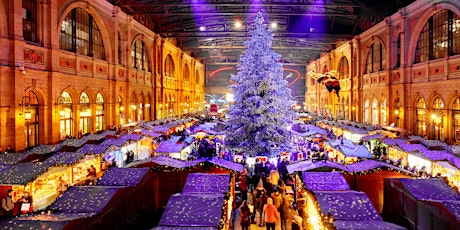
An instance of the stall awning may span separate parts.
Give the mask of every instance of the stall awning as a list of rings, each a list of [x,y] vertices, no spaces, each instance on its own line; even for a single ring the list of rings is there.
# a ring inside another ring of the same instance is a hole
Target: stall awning
[[[347,157],[369,158],[373,158],[372,154],[369,151],[365,146],[361,145],[356,145],[351,148],[347,146],[338,145],[340,146],[336,146],[335,148],[342,153]]]
[[[184,161],[169,157],[165,156],[156,156],[151,158],[151,161],[156,164],[181,169],[181,168],[185,168],[194,167],[201,163],[208,162],[208,163],[234,172],[241,173],[243,170],[243,166],[240,164],[232,162],[219,158],[204,159],[200,159],[189,161]]]
[[[99,186],[135,186],[139,184],[148,172],[149,168],[123,168],[113,167],[108,170],[98,181],[96,185]]]
[[[386,168],[404,172],[406,173],[410,173],[410,172],[402,168],[383,162],[379,161],[372,160],[368,159],[370,160],[365,160],[348,165],[347,164],[347,168],[351,171],[355,172],[360,173],[379,168]]]
[[[182,194],[189,193],[203,193],[222,194],[226,194],[229,190],[230,178],[230,174],[220,174],[198,173],[192,173],[188,174],[187,178],[182,190]]]
[[[85,157],[86,153],[72,152],[59,152],[54,154],[44,161],[43,163],[48,164],[69,165],[73,165],[77,163],[83,159]]]
[[[32,163],[29,162],[25,163],[20,163],[13,166],[0,174],[0,185],[25,185],[31,182],[38,177],[43,174],[52,169],[50,164],[40,163]]]
[[[303,172],[302,175],[303,181],[306,187],[306,189],[320,191],[336,191],[343,190],[341,191],[350,190],[350,188],[347,182],[343,176],[341,172]]]
[[[363,142],[364,141],[368,141],[377,139],[381,139],[385,137],[383,134],[377,133],[379,134],[375,134],[362,137]]]
[[[177,136],[173,136],[168,140],[161,142],[155,150],[155,152],[160,153],[178,153],[187,146],[187,143],[184,141],[179,141],[181,137]]]
[[[346,168],[346,166],[328,161],[324,162],[322,161],[314,162],[306,161],[302,161],[293,164],[287,165],[287,169],[289,174],[292,174],[296,172],[311,171],[328,171],[339,170],[343,171],[348,172],[350,171]]]
[[[450,187],[443,181],[437,178],[429,179],[422,179],[402,178],[398,178],[404,188],[418,200],[453,200],[460,201],[460,195]]]

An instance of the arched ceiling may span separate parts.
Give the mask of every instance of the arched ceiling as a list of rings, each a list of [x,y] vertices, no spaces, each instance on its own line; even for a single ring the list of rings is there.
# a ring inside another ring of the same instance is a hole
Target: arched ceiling
[[[277,22],[277,29],[272,29],[274,37],[272,44],[272,48],[282,55],[284,65],[305,65],[312,59],[318,58],[320,53],[334,49],[337,43],[348,40],[366,30],[403,7],[416,0],[271,0],[255,0],[251,1],[243,0],[107,0],[149,28],[163,37],[176,39],[178,46],[198,59],[202,60],[206,65],[226,65],[237,64],[244,49],[243,42],[248,39],[248,31],[250,31],[253,19],[258,11],[264,12],[266,16],[266,22]],[[244,26],[239,29],[234,28],[234,24],[238,19]]]

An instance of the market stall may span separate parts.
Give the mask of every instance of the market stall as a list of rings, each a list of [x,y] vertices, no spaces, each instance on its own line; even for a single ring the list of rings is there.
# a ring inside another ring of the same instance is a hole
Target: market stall
[[[341,172],[302,172],[302,181],[305,188],[309,190],[320,191],[346,191],[351,189]]]
[[[159,229],[164,226],[167,227],[175,226],[182,227],[211,227],[219,229],[228,229],[228,224],[231,217],[231,212],[233,200],[231,193],[232,184],[230,175],[226,174],[193,173],[188,175],[187,179],[181,194],[172,195],[169,200],[159,224]]]
[[[346,166],[336,163],[328,161],[325,162],[321,161],[315,162],[305,161],[301,161],[303,162],[297,162],[293,164],[287,165],[287,169],[289,174],[292,174],[296,172],[312,171],[323,172],[340,171],[345,172],[349,172],[349,171]]]
[[[456,186],[456,187],[460,187],[460,170],[456,167],[446,161],[437,161],[432,163],[432,174],[435,175],[439,175],[447,178],[449,182],[451,187]]]
[[[112,167],[97,181],[96,186],[123,187],[127,187],[131,189],[127,190],[129,202],[127,202],[123,209],[126,216],[131,216],[135,215],[144,216],[148,216],[156,212],[159,207],[157,203],[155,203],[155,199],[160,191],[155,185],[155,181],[154,174],[147,168],[122,168]]]
[[[372,155],[366,147],[362,145],[356,145],[352,142],[348,140],[332,140],[328,142],[331,147],[328,156],[329,159],[335,159],[336,162],[343,162],[346,164],[354,163],[361,159],[372,159],[373,157]]]
[[[68,184],[71,185],[85,184],[89,178],[88,177],[89,170],[95,170],[96,178],[92,179],[93,180],[101,176],[101,155],[88,154],[84,153],[70,152],[58,152],[47,159],[42,163],[46,164],[53,165],[69,166],[71,169],[71,173],[70,177],[65,179]]]
[[[188,143],[183,140],[181,142],[181,137],[179,136],[172,136],[171,138],[160,143],[155,150],[155,155],[164,155],[172,157],[178,159],[182,160],[186,160],[188,156],[192,151],[191,147]]]
[[[57,188],[61,179],[62,180],[69,181],[71,177],[72,172],[70,167],[62,166],[53,166],[50,164],[24,163],[19,163],[2,172],[0,175],[0,184],[1,190],[6,192],[9,189],[13,189],[14,193],[13,198],[13,202],[17,202],[22,197],[25,192],[27,192],[32,196],[33,200],[32,206],[34,211],[43,209],[53,202],[58,195]],[[19,207],[16,207],[15,213],[19,211]]]
[[[307,208],[309,216],[308,221],[310,225],[314,229],[385,229],[406,229],[404,228],[384,221],[370,201],[366,194],[362,192],[350,191],[313,191],[308,193],[307,199]]]
[[[415,175],[409,171],[399,167],[383,162],[372,160],[364,160],[353,164],[347,165],[347,168],[353,173],[345,175],[345,177],[353,190],[365,192],[374,205],[380,214],[382,212],[384,199],[384,178],[410,178]]]
[[[28,156],[28,153],[1,153],[0,156],[0,163],[8,165],[14,165],[19,163],[23,160]]]
[[[424,213],[420,209],[421,202],[427,201],[427,200],[440,202],[449,201],[460,202],[460,194],[452,189],[443,181],[439,179],[420,179],[398,178],[389,178],[384,181],[385,192],[384,199],[384,205],[382,215],[385,219],[409,229],[451,229],[449,228],[432,228],[434,222],[427,222],[421,218],[421,213]],[[436,215],[443,215],[438,211]],[[425,217],[428,218],[430,214]],[[433,220],[431,217],[429,220]]]

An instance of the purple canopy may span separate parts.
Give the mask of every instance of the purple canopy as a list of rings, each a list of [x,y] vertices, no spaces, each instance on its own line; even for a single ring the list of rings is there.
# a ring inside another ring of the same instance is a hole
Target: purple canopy
[[[54,164],[65,165],[73,165],[77,163],[85,157],[86,153],[68,152],[59,152],[54,154],[45,160],[44,163]]]
[[[312,191],[315,195],[319,205],[321,212],[325,215],[329,212],[335,220],[352,220],[356,221],[369,220],[377,220],[382,221],[381,217],[373,205],[368,197],[364,192],[350,191],[340,191],[336,192],[328,191]]]
[[[75,152],[83,153],[87,153],[102,154],[106,153],[108,149],[112,146],[109,142],[102,142],[104,143],[96,144],[86,144],[84,145]]]
[[[339,146],[334,147],[341,152],[347,157],[369,158],[373,158],[372,154],[369,151],[365,146],[361,145],[356,145],[352,147],[348,146],[337,145]]]
[[[26,158],[28,154],[26,153],[7,153],[3,154],[0,154],[0,163],[9,165],[13,165],[17,164],[22,160]]]
[[[8,165],[0,163],[0,173],[2,173],[2,172],[7,170],[11,168],[13,166],[9,165]]]
[[[385,143],[388,145],[398,145],[403,143],[407,143],[404,140],[400,139],[394,139],[388,138],[384,138],[383,141]]]
[[[412,152],[417,150],[421,152],[428,150],[424,145],[420,144],[413,144],[401,143],[396,144],[404,151],[407,152]]]
[[[120,137],[119,138],[119,139],[128,140],[132,140],[136,141],[141,139],[144,137],[140,134],[126,134]]]
[[[444,206],[456,217],[457,221],[459,221],[460,223],[460,201],[441,201],[442,205]]]
[[[399,171],[403,171],[408,173],[410,172],[404,169],[387,163],[379,161],[372,160],[368,159],[370,160],[366,160],[347,165],[347,167],[350,171],[357,172],[365,172],[373,169],[380,168],[387,168],[394,169]]]
[[[432,161],[440,161],[447,160],[451,159],[453,155],[447,151],[445,150],[432,150],[425,149],[421,150],[418,150],[420,153],[428,159]]]
[[[231,170],[235,172],[241,173],[243,170],[243,166],[240,164],[233,162],[218,158],[215,157],[207,161],[208,162],[215,165]]]
[[[135,186],[141,182],[141,181],[147,173],[149,169],[147,168],[121,168],[113,167],[108,170],[97,183],[98,186]]]
[[[156,156],[151,158],[151,161],[159,165],[167,166],[175,168],[186,168],[195,166],[198,164],[206,161],[206,159],[200,159],[192,161],[184,161],[169,157],[159,155],[161,156]]]
[[[384,135],[379,133],[376,134],[365,136],[361,139],[364,141],[367,141],[375,139],[380,139],[384,137]]]
[[[303,162],[298,162],[293,164],[287,165],[287,169],[289,174],[292,174],[296,172],[311,171],[315,170],[330,169],[329,171],[333,170],[334,169],[343,170],[341,171],[349,172],[349,170],[344,166],[340,164],[335,163],[328,161],[324,162],[322,161],[318,162],[302,161]]]
[[[161,134],[155,132],[149,131],[151,130],[147,130],[143,129],[145,130],[141,130],[142,135],[143,134],[151,137],[154,138],[161,136]]]
[[[376,220],[355,221],[343,220],[338,220],[333,222],[336,230],[351,230],[349,229],[358,230],[370,230],[368,229],[377,230],[405,230],[406,228],[388,222]]]
[[[230,179],[230,175],[226,174],[219,174],[197,173],[190,173],[187,178],[182,191],[183,194],[188,193],[212,193],[217,194],[215,193],[223,194],[227,193],[229,189]]]
[[[3,220],[0,224],[0,229],[9,229],[20,230],[41,229],[64,229],[65,225],[70,221],[49,221],[27,220],[20,220],[16,218],[12,218],[12,219]]]
[[[184,148],[186,147],[186,143],[185,141],[179,142],[179,141],[181,137],[177,136],[173,136],[168,140],[166,140],[160,143],[156,149],[155,152],[158,153],[175,153],[179,152]]]
[[[20,163],[11,167],[0,174],[0,184],[5,185],[25,185],[46,172],[50,169],[50,164],[41,164],[26,162],[28,163]]]
[[[240,173],[243,169],[242,165],[237,163],[231,162],[220,158],[204,159],[203,158],[195,160],[189,161],[184,161],[169,157],[159,155],[161,156],[156,156],[151,158],[151,161],[156,164],[161,165],[167,166],[175,168],[187,168],[196,166],[201,163],[208,162],[211,164],[236,172]]]
[[[405,188],[418,200],[455,200],[460,201],[460,195],[456,192],[443,181],[439,179],[435,178],[431,179],[419,179],[403,178],[399,178],[400,181]]]
[[[343,176],[340,172],[303,172],[302,174],[304,183],[307,189],[311,190],[324,191],[351,190],[347,182]]]
[[[78,186],[73,186],[75,187],[71,187],[49,207],[50,209],[68,213],[100,213],[105,207],[120,188],[109,187],[95,186],[86,186],[82,187]]]
[[[221,194],[175,194],[170,197],[165,210],[159,223],[159,227],[167,226],[194,227],[218,227],[220,224],[222,216],[222,208],[224,204],[224,196]]]

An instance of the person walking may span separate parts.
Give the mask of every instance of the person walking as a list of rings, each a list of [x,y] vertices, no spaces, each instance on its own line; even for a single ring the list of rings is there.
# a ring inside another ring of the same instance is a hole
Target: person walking
[[[275,230],[277,219],[279,218],[279,214],[277,208],[273,205],[273,201],[272,198],[268,198],[267,200],[267,204],[265,204],[263,210],[266,227],[266,230]]]
[[[242,230],[249,230],[250,224],[251,226],[251,221],[250,219],[251,213],[246,200],[243,200],[242,204],[239,209],[240,220],[240,224],[242,228]]]

